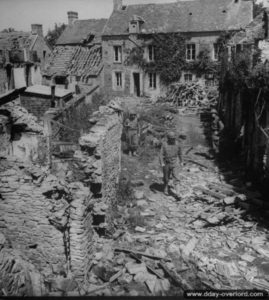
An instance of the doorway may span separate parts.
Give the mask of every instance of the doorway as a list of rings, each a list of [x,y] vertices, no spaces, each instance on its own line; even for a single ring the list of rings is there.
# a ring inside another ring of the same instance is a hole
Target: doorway
[[[138,97],[140,97],[140,74],[138,73],[133,73],[134,90],[134,94]]]

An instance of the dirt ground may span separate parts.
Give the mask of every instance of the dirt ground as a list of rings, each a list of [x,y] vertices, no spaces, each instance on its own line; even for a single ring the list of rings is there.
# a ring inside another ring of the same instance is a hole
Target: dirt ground
[[[250,184],[242,181],[241,169],[235,167],[231,170],[228,164],[217,164],[211,157],[206,135],[205,124],[200,114],[186,113],[173,115],[173,119],[161,124],[177,131],[184,155],[184,166],[179,169],[180,185],[180,194],[174,194],[172,184],[169,196],[164,195],[162,176],[158,155],[159,149],[152,141],[141,143],[137,157],[131,157],[124,152],[122,158],[122,174],[120,193],[114,218],[115,230],[110,238],[100,238],[98,242],[95,265],[89,279],[90,284],[96,284],[96,288],[87,294],[108,295],[181,295],[185,289],[248,289],[269,290],[269,237],[266,225],[266,215],[259,213],[266,210],[259,201],[260,194],[252,188]],[[135,107],[143,110],[143,104],[130,103]],[[103,276],[110,273],[110,281]],[[253,200],[259,212],[252,206]],[[98,289],[100,283],[104,284]],[[153,132],[151,126],[149,132]]]

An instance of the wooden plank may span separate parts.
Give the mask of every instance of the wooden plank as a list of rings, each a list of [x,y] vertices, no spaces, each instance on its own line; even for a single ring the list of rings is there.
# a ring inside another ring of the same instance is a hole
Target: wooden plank
[[[202,192],[202,193],[207,195],[212,196],[215,198],[220,199],[220,200],[225,198],[226,196],[220,193],[214,192],[212,191],[199,186],[199,187],[197,186],[193,188],[193,190],[197,190]]]

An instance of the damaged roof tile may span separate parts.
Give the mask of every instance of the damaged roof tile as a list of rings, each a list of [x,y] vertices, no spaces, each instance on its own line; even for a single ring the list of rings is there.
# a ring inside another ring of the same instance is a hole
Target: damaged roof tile
[[[46,71],[46,75],[50,76],[55,75],[65,76],[69,75],[86,77],[91,76],[97,76],[100,72],[103,66],[102,61],[101,52],[101,46],[95,45],[90,48],[81,46],[57,46],[54,51],[52,59],[50,65]]]

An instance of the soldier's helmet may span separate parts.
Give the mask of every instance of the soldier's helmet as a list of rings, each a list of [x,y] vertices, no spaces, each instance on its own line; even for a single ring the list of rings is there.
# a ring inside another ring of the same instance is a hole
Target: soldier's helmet
[[[175,139],[176,137],[176,136],[175,132],[171,131],[169,133],[168,131],[167,137],[170,139]]]
[[[217,115],[218,113],[216,109],[212,109],[211,112],[212,115]]]

